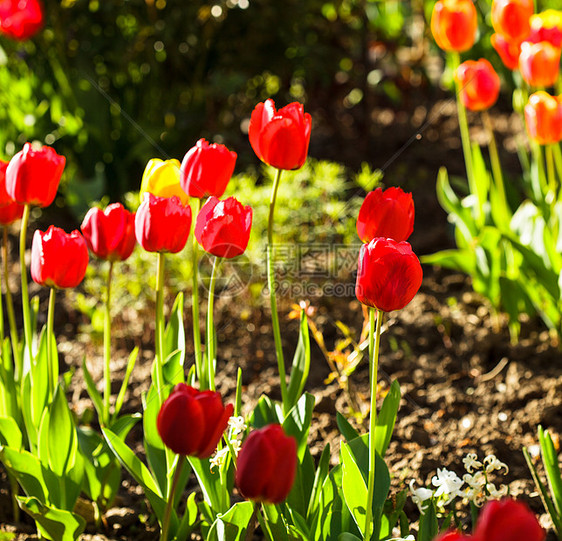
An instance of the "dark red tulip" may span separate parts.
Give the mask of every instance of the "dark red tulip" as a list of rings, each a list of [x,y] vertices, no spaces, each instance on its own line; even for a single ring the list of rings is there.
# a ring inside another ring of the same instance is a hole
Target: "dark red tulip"
[[[13,39],[21,41],[29,39],[42,28],[44,22],[43,9],[40,0],[0,0],[0,31]]]
[[[219,257],[230,258],[236,257],[244,252],[247,246],[251,230],[252,218],[252,208],[241,204],[233,196],[221,201],[215,197],[210,197],[201,209],[197,217],[194,232],[196,238],[206,252]]]
[[[433,36],[438,46],[445,51],[456,51],[461,52],[470,49],[475,42],[477,30],[477,12],[472,0],[439,0],[435,3],[432,14],[430,25]]]
[[[296,439],[286,435],[282,427],[277,424],[271,424],[250,433],[244,442],[238,456],[236,475],[236,484],[245,498],[255,501],[277,504],[286,499],[292,487],[295,477],[297,462],[297,456]]]
[[[6,190],[6,177],[5,175],[8,163],[0,160],[0,225],[8,225],[21,218],[23,214],[24,206],[14,201],[8,194]]]
[[[380,187],[367,194],[360,209],[356,225],[358,234],[361,240],[366,243],[377,237],[388,237],[400,242],[409,238],[413,231],[415,210],[412,195],[397,187],[390,187],[383,191]]]
[[[86,272],[89,257],[86,242],[82,235],[76,230],[69,234],[57,227],[51,225],[46,232],[36,230],[33,238],[31,254],[31,275],[34,281],[42,286],[61,288],[70,288],[78,286],[82,281]]]
[[[505,37],[498,33],[494,33],[490,39],[492,45],[500,57],[506,67],[511,70],[517,69],[519,65],[519,57],[521,49],[521,44],[516,42],[509,42]]]
[[[500,500],[492,500],[486,503],[481,512],[477,521],[475,532],[476,537],[485,541],[543,541],[546,535],[533,512],[529,509],[525,503],[508,498]]]
[[[135,219],[135,233],[137,241],[148,252],[164,252],[177,253],[183,249],[187,241],[191,225],[191,209],[188,205],[184,206],[176,195],[170,198],[154,196],[150,193],[145,193],[144,199],[137,211]]]
[[[507,40],[513,43],[520,43],[526,39],[530,31],[530,19],[534,12],[534,4],[533,0],[493,0],[491,11],[491,20],[495,31],[500,34]]]
[[[18,152],[10,161],[6,171],[6,190],[10,197],[19,203],[24,204],[36,205],[42,207],[49,206],[54,200],[66,161],[65,157],[58,155],[52,147],[44,146],[39,149],[34,149],[30,143],[26,143],[22,151]]]
[[[356,295],[359,301],[368,306],[387,312],[401,309],[411,301],[421,286],[422,280],[422,270],[419,260],[412,250],[408,242],[397,242],[388,238],[375,238],[367,244],[362,245],[359,256],[358,269],[356,285]]]
[[[187,152],[182,161],[180,181],[182,188],[189,196],[199,198],[210,196],[221,197],[224,193],[234,170],[237,154],[221,144],[209,144],[205,139],[201,139]]]
[[[489,61],[483,58],[476,61],[472,60],[468,60],[459,65],[455,73],[455,77],[458,83],[461,100],[467,109],[474,111],[479,111],[487,109],[494,105],[499,95],[500,87],[500,78]]]
[[[224,407],[220,393],[212,391],[199,391],[183,383],[179,383],[162,405],[157,418],[157,428],[163,443],[175,453],[186,456],[194,456],[200,458],[208,458],[213,454],[233,412],[233,405],[229,404]]]
[[[482,541],[471,535],[463,535],[457,531],[450,531],[437,537],[434,541]]]
[[[311,115],[305,112],[301,103],[293,102],[276,112],[274,101],[269,99],[257,105],[252,113],[249,126],[249,138],[251,146],[260,160],[267,164],[279,169],[286,170],[298,169],[302,167],[307,158],[311,129]]]
[[[98,258],[113,261],[124,261],[130,256],[136,244],[135,233],[135,214],[125,209],[121,203],[115,203],[108,206],[104,211],[95,207],[90,209],[82,222],[81,229],[89,248]]]

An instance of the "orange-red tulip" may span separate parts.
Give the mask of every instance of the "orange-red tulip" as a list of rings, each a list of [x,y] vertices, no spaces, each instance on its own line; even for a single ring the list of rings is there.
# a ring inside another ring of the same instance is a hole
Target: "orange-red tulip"
[[[462,63],[457,69],[455,75],[460,91],[460,98],[467,109],[474,111],[484,110],[489,108],[496,102],[499,95],[500,87],[500,78],[490,63],[485,59],[476,60],[468,60]]]
[[[470,49],[475,42],[477,29],[477,13],[472,0],[438,0],[435,5],[432,13],[431,22],[431,30],[434,38],[438,46],[445,51],[456,51],[461,52]]]
[[[530,18],[531,26],[531,31],[527,40],[536,43],[542,41],[548,41],[555,47],[562,48],[562,11],[550,9],[534,15]]]
[[[562,98],[551,95],[543,91],[538,91],[530,96],[529,100],[524,109],[527,131],[530,138],[543,145],[556,143],[562,140]]]
[[[500,57],[503,63],[508,69],[513,70],[517,69],[519,65],[519,57],[521,49],[521,44],[507,40],[504,36],[498,33],[494,33],[491,37],[491,43],[494,48]]]
[[[534,12],[534,7],[533,0],[493,0],[492,4],[491,13],[492,24],[495,31],[500,34],[507,40],[516,43],[520,43],[527,38],[530,32],[530,18]]]
[[[523,78],[530,86],[539,87],[546,87],[554,85],[559,75],[561,50],[546,41],[537,43],[523,42],[521,46],[521,51],[519,59],[519,68]]]
[[[43,9],[40,0],[0,0],[0,31],[13,39],[21,41],[29,39],[42,28],[44,22]]]

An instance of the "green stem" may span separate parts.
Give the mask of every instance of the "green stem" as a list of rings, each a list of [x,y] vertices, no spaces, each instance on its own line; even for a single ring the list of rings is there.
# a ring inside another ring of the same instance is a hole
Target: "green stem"
[[[214,298],[218,268],[220,264],[220,260],[216,255],[213,261],[213,265],[209,289],[207,315],[206,339],[207,365],[207,370],[206,377],[209,389],[215,391],[215,369],[216,355],[213,306],[214,306]]]
[[[368,489],[366,506],[365,533],[364,541],[369,541],[371,537],[372,510],[375,485],[375,471],[376,453],[375,444],[376,422],[376,405],[378,362],[383,311],[373,308],[369,308],[369,319],[370,323],[369,332],[369,357],[370,391],[371,395],[370,404],[369,437],[369,468]],[[375,309],[376,311],[376,329],[374,332],[375,322]]]
[[[29,221],[30,212],[30,208],[29,204],[25,204],[24,210],[21,223],[20,236],[20,261],[21,279],[22,305],[24,329],[24,334],[26,346],[28,353],[30,362],[32,362],[33,357],[32,348],[32,339],[31,320],[28,291],[27,268],[25,260],[26,240],[27,229]]]
[[[202,380],[204,369],[202,365],[202,358],[201,335],[199,324],[199,295],[198,290],[199,286],[198,279],[198,242],[194,234],[192,234],[193,245],[192,248],[192,309],[193,329],[194,351],[196,372],[201,388],[206,388],[207,384]],[[201,204],[201,200],[196,198],[194,205],[194,214],[193,223],[199,212]]]
[[[163,312],[164,296],[164,271],[165,257],[164,253],[158,253],[157,266],[156,297],[156,317],[155,340],[156,368],[155,372],[156,376],[156,383],[159,406],[163,404],[163,392],[164,380],[163,376],[164,352],[164,347],[163,343],[164,335],[164,316]]]
[[[55,381],[56,376],[54,368],[53,341],[54,317],[55,305],[56,289],[51,286],[50,291],[48,308],[47,329],[47,366],[48,388],[48,394],[50,400],[54,393]]]
[[[111,357],[111,312],[110,308],[111,294],[111,285],[114,263],[113,261],[110,261],[106,285],[106,292],[104,322],[104,380],[105,385],[104,390],[104,423],[108,426],[110,418],[111,375],[110,365]]]
[[[556,179],[553,148],[553,145],[547,145],[545,148],[546,164],[548,184],[547,203],[553,206],[555,202],[556,186]]]
[[[161,541],[167,541],[169,534],[169,528],[172,509],[174,505],[175,495],[179,481],[180,480],[184,464],[186,461],[185,457],[180,455],[178,458],[178,462],[176,466],[174,475],[166,506],[162,527],[161,537]]]
[[[506,210],[509,210],[505,190],[503,175],[496,142],[490,117],[487,111],[485,110],[481,112],[483,124],[488,136],[488,146],[492,171],[495,185],[499,195],[500,199]]]
[[[12,500],[12,508],[14,523],[18,524],[20,520],[20,508],[16,497],[19,493],[19,485],[17,480],[15,476],[8,471],[7,473],[10,485],[11,496]]]
[[[8,240],[8,232],[6,226],[3,229],[3,270],[5,287],[7,311],[10,329],[10,333],[15,366],[16,380],[17,382],[21,378],[23,369],[20,349],[19,344],[18,330],[16,326],[15,315],[12,296],[9,284],[9,263]]]
[[[286,376],[282,345],[281,335],[277,308],[276,293],[275,267],[273,253],[273,232],[274,214],[276,199],[282,171],[278,169],[275,176],[270,199],[267,235],[268,244],[267,247],[267,271],[268,285],[270,300],[272,323],[277,361],[280,381],[281,394],[284,414],[287,414],[288,402]]]

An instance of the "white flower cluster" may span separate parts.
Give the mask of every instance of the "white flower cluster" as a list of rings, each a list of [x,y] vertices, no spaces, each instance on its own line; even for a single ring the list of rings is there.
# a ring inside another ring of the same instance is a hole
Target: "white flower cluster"
[[[409,485],[412,499],[422,514],[430,500],[434,499],[440,512],[444,512],[444,507],[450,504],[455,498],[459,498],[466,502],[471,502],[479,506],[489,499],[498,499],[508,494],[508,487],[502,483],[498,488],[489,478],[491,473],[503,471],[504,476],[508,471],[508,467],[493,454],[486,456],[481,463],[475,453],[469,453],[462,459],[466,471],[461,480],[455,472],[444,469],[437,469],[437,474],[432,479],[432,485],[437,489],[423,488],[415,489],[413,479]]]
[[[215,468],[219,468],[224,462],[229,453],[233,452],[236,458],[241,447],[241,441],[236,437],[245,431],[247,427],[242,416],[233,417],[235,416],[229,418],[228,423],[229,428],[227,437],[228,444],[221,448],[217,449],[216,453],[210,460],[211,472]]]

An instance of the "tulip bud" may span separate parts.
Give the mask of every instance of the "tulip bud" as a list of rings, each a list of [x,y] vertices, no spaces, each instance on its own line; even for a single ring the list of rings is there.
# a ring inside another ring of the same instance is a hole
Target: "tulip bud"
[[[277,504],[286,499],[292,487],[295,478],[297,459],[296,440],[286,435],[282,427],[277,424],[272,424],[251,432],[244,442],[238,456],[236,475],[236,484],[245,498],[255,501]]]
[[[21,41],[29,39],[42,28],[44,22],[43,9],[40,0],[2,0],[0,3],[0,31],[13,39]]]
[[[189,235],[191,224],[191,207],[183,205],[177,197],[158,197],[146,192],[144,200],[137,210],[135,218],[135,235],[138,243],[148,252],[164,252],[177,253],[183,249]]]
[[[207,252],[219,257],[232,258],[242,254],[246,249],[250,236],[253,212],[251,207],[242,205],[233,196],[221,201],[215,197],[210,197],[201,209],[197,217],[194,232],[196,239]]]
[[[8,165],[6,172],[6,190],[9,196],[19,203],[24,204],[36,205],[42,207],[49,206],[54,200],[66,161],[65,157],[58,155],[52,147],[44,146],[40,149],[34,149],[30,143],[26,143],[22,151],[13,156]]]
[[[136,244],[134,223],[135,219],[135,214],[128,211],[119,202],[108,206],[104,211],[95,207],[90,209],[82,222],[81,229],[89,248],[98,258],[113,261],[124,261],[130,256]]]
[[[543,91],[538,91],[531,95],[524,108],[527,132],[530,138],[540,144],[544,145],[556,143],[562,140],[562,98],[551,95]]]
[[[490,63],[485,59],[481,59],[477,61],[469,60],[462,63],[456,70],[455,75],[460,91],[460,96],[466,108],[473,111],[478,111],[488,109],[496,102],[499,95],[500,87],[500,78]]]
[[[183,189],[180,183],[180,163],[177,159],[163,160],[155,158],[150,160],[144,170],[141,183],[140,194],[141,202],[146,192],[150,193],[156,196],[169,198],[174,196],[178,197],[183,205],[187,205],[189,198]]]
[[[6,190],[6,175],[5,175],[8,163],[0,160],[0,225],[4,226],[8,225],[21,218],[24,210],[24,206],[14,201],[8,194]]]
[[[186,154],[182,162],[180,180],[183,190],[191,197],[202,198],[208,196],[213,196],[221,198],[233,173],[237,157],[236,153],[228,150],[226,146],[219,144],[209,144],[206,140],[201,139]]]
[[[367,194],[360,209],[356,224],[358,235],[363,242],[367,243],[376,237],[388,237],[400,242],[408,239],[413,231],[415,210],[412,195],[404,192],[401,188],[391,187],[383,191],[380,187]]]
[[[515,43],[520,43],[527,38],[530,32],[530,19],[534,12],[534,7],[533,0],[492,0],[491,17],[493,27],[496,32],[500,34],[508,41]]]
[[[358,269],[356,284],[356,295],[359,301],[368,306],[376,308],[385,312],[402,309],[411,301],[421,286],[422,280],[422,269],[418,258],[412,251],[409,242],[399,242],[386,238],[375,238],[367,244],[362,245],[359,256]]]
[[[228,424],[229,419],[233,413],[233,405],[229,404],[224,407],[220,393],[212,391],[199,391],[183,383],[179,383],[162,405],[157,418],[157,430],[164,444],[174,452],[181,455],[202,458],[208,458],[213,454]]]
[[[511,42],[507,40],[499,33],[494,33],[491,37],[491,44],[500,57],[503,63],[508,69],[513,70],[517,69],[519,65],[519,57],[521,49],[521,43]]]
[[[51,225],[46,232],[36,230],[32,241],[31,258],[31,277],[37,283],[44,286],[64,289],[78,286],[82,281],[86,272],[89,258],[86,242],[82,235],[76,230],[69,234],[57,227]]]
[[[257,105],[252,113],[249,126],[249,138],[251,146],[260,160],[269,165],[279,169],[286,170],[298,169],[302,167],[307,158],[311,129],[311,115],[304,112],[302,104],[295,102],[291,103],[277,111],[273,100],[269,99]]]
[[[438,46],[445,51],[455,51],[462,52],[471,48],[475,41],[477,29],[477,13],[472,0],[438,0],[434,6],[431,19],[431,30],[434,38]]]
[[[558,78],[560,63],[561,49],[554,46],[546,41],[538,43],[523,42],[521,46],[521,51],[519,59],[519,67],[522,77],[530,86],[539,87],[544,87],[553,86]]]

